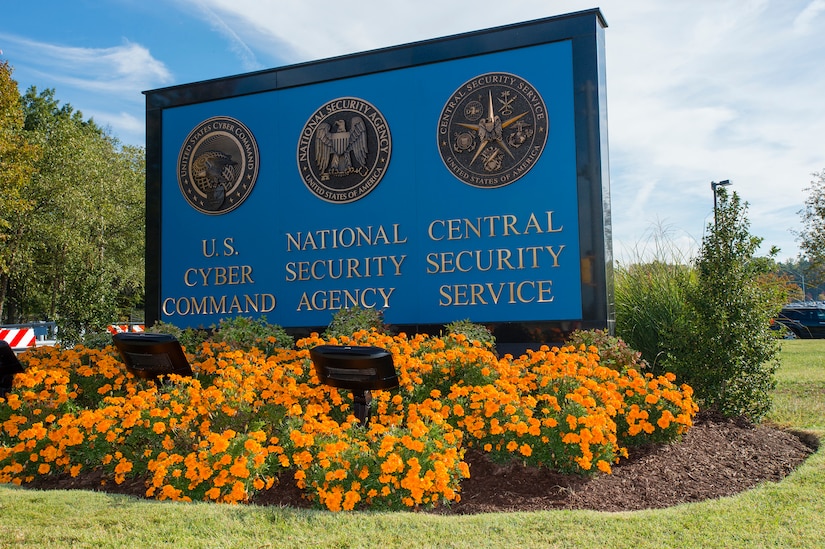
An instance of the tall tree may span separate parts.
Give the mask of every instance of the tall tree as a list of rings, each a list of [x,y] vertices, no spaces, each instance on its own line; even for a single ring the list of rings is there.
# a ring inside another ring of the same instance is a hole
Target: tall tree
[[[21,246],[24,228],[15,220],[29,215],[34,206],[34,202],[28,195],[28,187],[36,170],[36,164],[40,157],[40,149],[28,141],[27,135],[24,129],[24,116],[22,104],[16,81],[12,79],[12,67],[4,60],[0,65],[0,198],[0,269],[0,318],[2,318],[12,271],[17,269],[22,252]]]
[[[812,174],[815,178],[806,189],[809,193],[805,203],[805,208],[799,212],[802,217],[803,229],[799,234],[799,239],[802,249],[811,265],[816,268],[825,268],[825,170]]]
[[[144,156],[142,148],[123,146],[112,136],[67,104],[60,106],[52,89],[40,92],[33,86],[21,97],[15,86],[3,79],[3,132],[0,136],[3,193],[17,201],[0,200],[0,239],[0,271],[5,309],[3,319],[14,322],[42,319],[57,320],[61,339],[67,342],[76,341],[80,333],[104,329],[107,324],[128,318],[131,309],[142,302],[144,280]],[[21,151],[30,151],[28,164],[18,161]]]
[[[24,96],[25,126],[40,143],[44,151],[37,174],[33,178],[32,197],[37,203],[28,225],[32,235],[38,235],[30,243],[32,269],[28,274],[28,292],[20,298],[32,307],[45,310],[47,316],[57,321],[62,340],[74,340],[84,331],[100,331],[107,324],[119,320],[118,303],[127,309],[143,296],[143,277],[144,172],[142,149],[120,146],[118,141],[69,105],[60,106],[51,89],[40,93],[31,87]],[[20,288],[27,288],[21,279]]]

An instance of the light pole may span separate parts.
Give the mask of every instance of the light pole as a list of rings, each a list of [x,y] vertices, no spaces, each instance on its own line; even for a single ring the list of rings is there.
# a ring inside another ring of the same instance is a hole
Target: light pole
[[[717,194],[716,189],[721,186],[722,187],[731,185],[730,180],[724,180],[719,182],[711,182],[711,187],[713,194],[714,204],[713,208],[714,212],[714,227],[717,223]]]
[[[800,277],[801,281],[801,288],[803,296],[802,299],[803,302],[806,301],[806,293],[805,276],[801,271],[797,271],[786,267],[785,270],[790,272]]]

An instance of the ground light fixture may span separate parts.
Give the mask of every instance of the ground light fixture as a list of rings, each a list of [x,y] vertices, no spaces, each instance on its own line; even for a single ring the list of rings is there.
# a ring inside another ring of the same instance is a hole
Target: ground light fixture
[[[5,397],[12,388],[14,375],[18,373],[23,373],[25,369],[18,359],[8,342],[0,340],[0,397]]]
[[[714,227],[717,223],[717,187],[723,187],[728,186],[732,184],[730,180],[723,180],[719,182],[711,182],[711,187],[713,194],[714,204],[713,208],[714,214]]]
[[[341,389],[349,389],[352,393],[354,413],[363,428],[369,424],[372,397],[370,390],[388,390],[400,386],[391,353],[384,348],[365,346],[318,345],[310,350],[310,356],[315,368],[316,373],[322,384]]]
[[[192,371],[181,345],[174,335],[168,334],[142,333],[118,333],[113,336],[113,342],[121,355],[128,371],[137,377],[143,379],[156,380],[161,376],[172,374],[184,376],[192,376]]]

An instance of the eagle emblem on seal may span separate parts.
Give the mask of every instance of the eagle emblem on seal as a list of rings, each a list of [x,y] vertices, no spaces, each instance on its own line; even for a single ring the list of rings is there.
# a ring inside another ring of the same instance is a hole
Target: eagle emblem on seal
[[[355,172],[366,165],[368,152],[366,126],[362,117],[356,116],[350,120],[350,128],[348,132],[345,120],[341,119],[334,121],[335,131],[326,123],[320,124],[316,132],[316,152],[315,159],[323,181],[329,180],[330,175],[348,175]]]
[[[383,114],[372,104],[358,97],[339,97],[330,100],[320,106],[310,115],[299,136],[297,147],[297,162],[302,181],[310,192],[322,200],[339,204],[351,203],[364,197],[374,190],[387,172],[391,155],[392,141],[389,125]]]

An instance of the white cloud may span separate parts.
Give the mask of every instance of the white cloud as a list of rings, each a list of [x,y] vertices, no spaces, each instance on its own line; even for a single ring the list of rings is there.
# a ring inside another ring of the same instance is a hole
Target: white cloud
[[[131,136],[141,136],[145,130],[145,119],[137,117],[131,113],[122,111],[116,112],[111,112],[104,110],[85,110],[84,117],[94,119],[95,123],[102,127],[111,129],[114,135],[124,142],[132,142]]]
[[[144,142],[145,124],[142,108],[145,99],[139,91],[171,83],[173,76],[164,63],[154,58],[146,47],[128,41],[118,46],[99,48],[84,48],[40,42],[9,34],[0,33],[0,37],[9,56],[13,57],[16,70],[21,66],[29,82],[50,82],[44,87],[57,88],[57,99],[82,112],[84,118],[92,118],[100,126],[108,129],[124,143],[140,143]]]
[[[23,62],[31,71],[47,74],[49,78],[72,87],[96,92],[115,93],[132,93],[136,90],[146,89],[168,83],[172,80],[172,75],[165,65],[154,58],[146,48],[138,44],[127,42],[119,46],[103,48],[83,48],[39,42],[3,33],[0,37],[15,53],[15,58]]]
[[[241,61],[243,71],[253,71],[266,68],[258,62],[254,53],[244,40],[232,27],[238,26],[231,23],[238,20],[237,14],[230,11],[221,15],[214,12],[209,6],[209,1],[205,2],[200,0],[193,0],[191,3],[195,6],[201,16],[208,24],[228,41],[230,49]],[[245,22],[238,28],[247,28]]]
[[[814,27],[814,20],[825,12],[825,0],[813,0],[804,8],[794,20],[793,25],[794,31],[802,34],[806,34],[820,30],[815,28]]]

